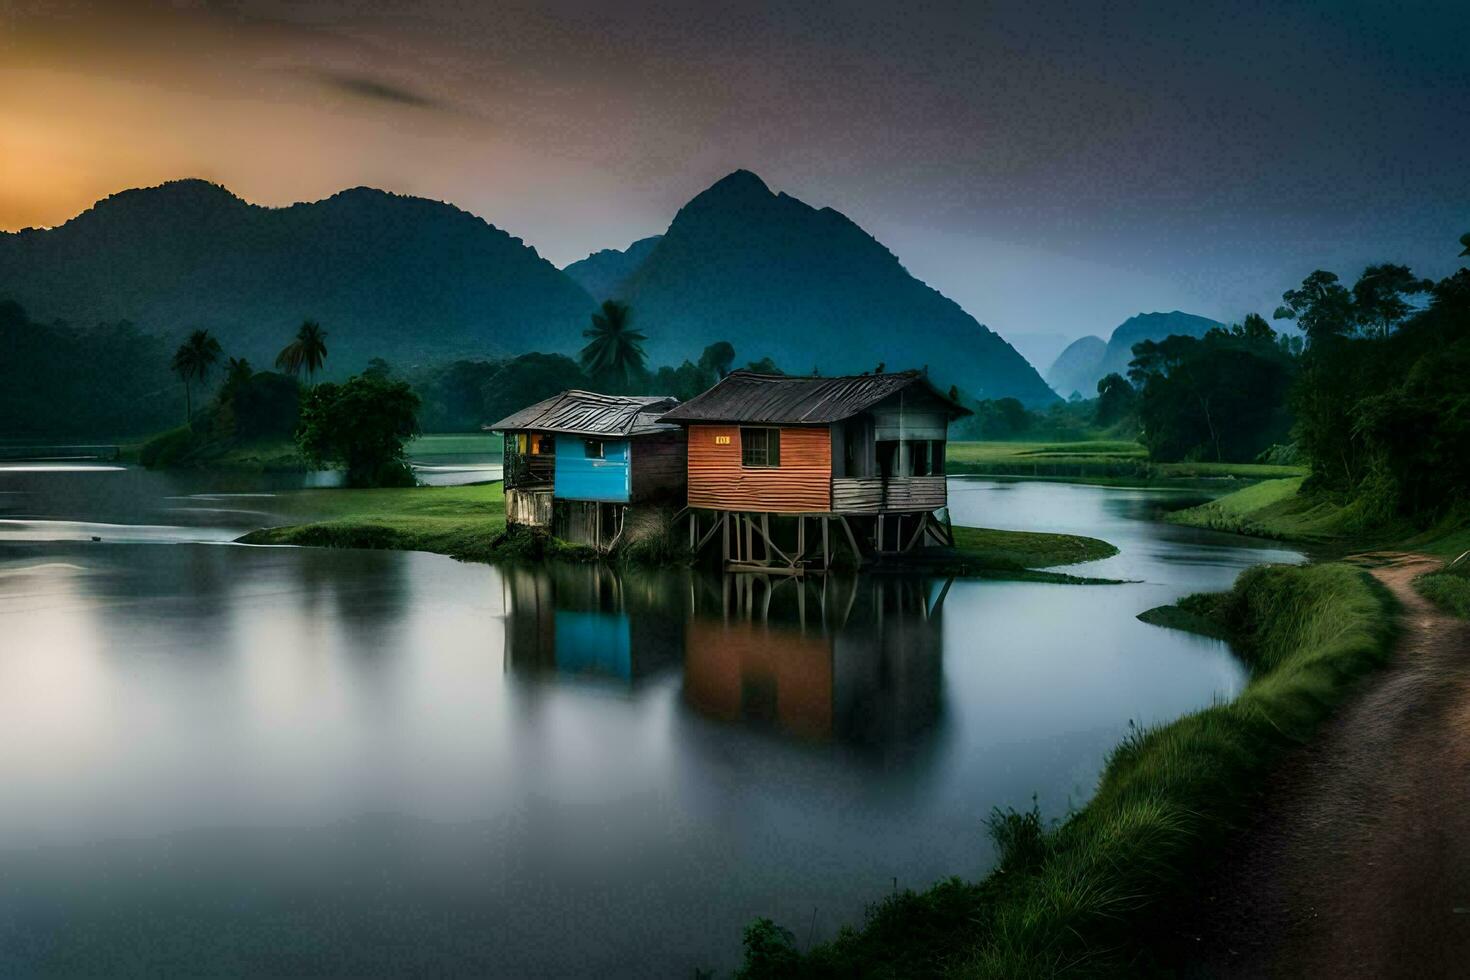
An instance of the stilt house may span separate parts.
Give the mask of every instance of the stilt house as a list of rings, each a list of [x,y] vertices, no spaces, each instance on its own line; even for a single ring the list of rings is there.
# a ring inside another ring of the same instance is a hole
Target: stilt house
[[[727,568],[796,571],[830,567],[836,533],[862,557],[906,551],[925,542],[950,543],[944,463],[949,422],[970,412],[915,372],[826,378],[776,376],[737,371],[707,391],[663,414],[662,422],[683,425],[688,431],[688,498],[691,546],[700,551],[717,540]]]
[[[659,502],[682,507],[685,473],[685,434],[680,426],[659,421],[659,416],[678,405],[677,399],[659,396],[614,396],[569,389],[486,427],[504,434],[504,480],[507,522],[511,525],[549,527],[558,538],[609,550],[619,540],[628,505]]]

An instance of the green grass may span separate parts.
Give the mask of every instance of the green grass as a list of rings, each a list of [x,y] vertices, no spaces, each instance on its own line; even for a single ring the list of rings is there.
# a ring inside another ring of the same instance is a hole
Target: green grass
[[[1362,677],[1385,661],[1392,639],[1393,601],[1365,572],[1346,564],[1257,568],[1243,573],[1229,594],[1190,602],[1192,615],[1206,616],[1231,636],[1253,674],[1240,697],[1131,736],[1114,749],[1092,800],[1053,830],[1045,828],[1035,814],[995,813],[990,824],[999,859],[995,871],[977,883],[950,879],[926,891],[892,896],[870,908],[866,923],[808,952],[798,953],[790,933],[763,919],[747,930],[745,977],[930,977],[1017,978],[1137,974],[1152,966],[1151,943],[1169,938],[1169,916],[1248,822],[1255,796],[1286,749],[1308,738]]]
[[[503,439],[499,433],[432,433],[418,436],[408,442],[406,449],[407,456],[411,459],[435,456],[470,455],[501,455],[503,448]]]
[[[1149,460],[1146,449],[1139,443],[1113,440],[1095,440],[1075,442],[950,442],[947,447],[946,464],[948,473],[1005,476],[1018,476],[1106,483],[1175,483],[1226,478],[1260,480],[1302,475],[1305,471],[1299,467],[1251,463],[1154,463]]]
[[[1036,569],[1103,559],[1118,554],[1118,549],[1107,542],[1095,538],[1068,534],[998,530],[957,526],[953,528],[957,556],[987,567]]]
[[[1438,573],[1419,577],[1413,584],[1419,593],[1446,613],[1464,619],[1470,619],[1470,577],[1452,574]]]
[[[1298,494],[1304,477],[1264,481],[1191,508],[1169,514],[1165,519],[1170,523],[1286,540],[1327,541],[1346,535],[1354,517],[1351,509],[1329,501],[1309,498]]]
[[[276,496],[271,505],[283,514],[306,519],[308,523],[257,530],[239,539],[245,543],[346,547],[429,551],[467,560],[490,560],[498,556],[495,545],[505,529],[504,497],[501,483],[448,487],[303,490]]]

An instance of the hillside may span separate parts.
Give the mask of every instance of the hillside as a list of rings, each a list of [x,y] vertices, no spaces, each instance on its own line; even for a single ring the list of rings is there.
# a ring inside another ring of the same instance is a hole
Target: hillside
[[[1066,397],[1074,390],[1089,398],[1095,396],[1097,382],[1112,372],[1127,376],[1133,345],[1145,340],[1157,341],[1173,335],[1201,337],[1210,329],[1222,325],[1216,321],[1176,310],[1171,312],[1160,312],[1137,314],[1116,327],[1105,346],[1098,337],[1085,337],[1075,342],[1062,353],[1047,373],[1048,381],[1056,391]]]
[[[273,209],[249,204],[222,187],[196,179],[115,194],[57,228],[0,234],[0,293],[18,300],[38,322],[62,319],[81,326],[127,318],[145,330],[173,337],[198,326],[212,330],[228,352],[267,365],[305,317],[319,320],[329,333],[328,374],[343,374],[379,355],[398,365],[465,355],[482,356],[540,350],[574,351],[593,301],[580,286],[522,242],[473,215],[446,204],[364,188],[343,191],[323,201]]]
[[[564,267],[563,271],[575,281],[597,301],[620,298],[622,285],[652,251],[662,236],[655,235],[633,242],[626,250],[608,249],[601,250]]]
[[[829,208],[819,210],[785,194],[774,194],[754,173],[736,171],[688,202],[626,283],[622,298],[632,306],[635,325],[649,336],[648,349],[654,363],[674,363],[697,354],[711,340],[731,341],[741,362],[771,357],[787,371],[831,374],[867,371],[882,361],[889,370],[928,366],[937,384],[956,384],[977,398],[1013,396],[1032,406],[1056,400],[1039,375],[1012,347],[947,298],[909,274],[890,251],[842,214]]]
[[[1089,335],[1072,342],[1057,357],[1047,372],[1046,379],[1050,386],[1060,395],[1069,398],[1075,391],[1085,398],[1095,397],[1096,393],[1097,370],[1103,361],[1107,351],[1107,343],[1098,337]]]

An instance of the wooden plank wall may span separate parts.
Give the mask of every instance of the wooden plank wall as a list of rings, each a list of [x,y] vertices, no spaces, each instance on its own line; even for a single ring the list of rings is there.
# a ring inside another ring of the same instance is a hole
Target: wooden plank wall
[[[735,511],[761,511],[777,513],[829,512],[831,505],[831,436],[829,427],[781,427],[779,468],[743,468],[738,425],[691,425],[688,438],[688,502],[691,507]],[[719,437],[728,437],[727,444],[718,444]]]
[[[878,477],[866,478],[838,478],[833,480],[833,512],[875,514],[880,512],[931,511],[946,506],[947,500],[945,476],[927,476],[923,477],[897,477],[886,480]]]
[[[507,524],[513,524],[542,527],[550,525],[552,518],[552,493],[550,488],[535,490],[526,490],[509,487],[504,490]]]
[[[656,498],[675,498],[682,504],[687,477],[687,467],[685,433],[681,432],[662,436],[644,437],[632,440],[632,481],[631,492],[634,503]]]

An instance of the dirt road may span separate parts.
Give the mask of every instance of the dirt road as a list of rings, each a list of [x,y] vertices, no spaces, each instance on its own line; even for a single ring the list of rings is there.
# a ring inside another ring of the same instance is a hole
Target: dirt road
[[[1373,574],[1393,592],[1404,608],[1394,660],[1339,712],[1312,744],[1296,751],[1272,780],[1261,817],[1216,879],[1209,882],[1182,942],[1180,971],[1191,977],[1470,977],[1470,624],[1441,614],[1412,591],[1411,580],[1438,563],[1415,556],[1381,554],[1363,557]]]

